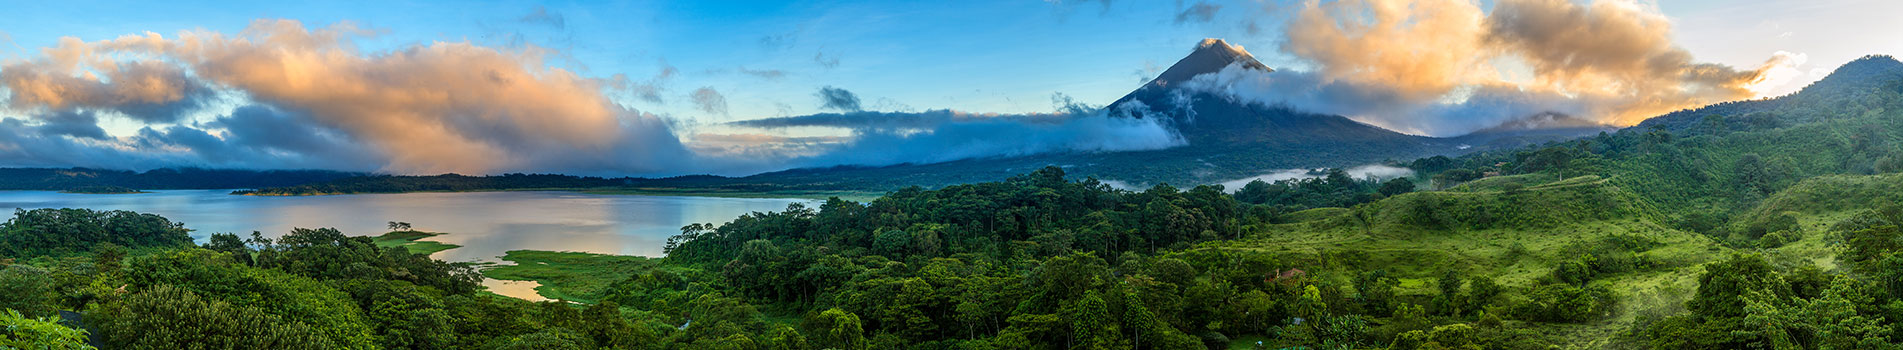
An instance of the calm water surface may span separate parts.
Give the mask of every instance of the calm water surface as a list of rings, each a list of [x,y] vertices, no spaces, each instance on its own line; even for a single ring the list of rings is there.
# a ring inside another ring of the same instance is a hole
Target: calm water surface
[[[626,255],[661,256],[665,240],[689,223],[725,223],[745,213],[783,210],[789,203],[817,204],[805,199],[760,199],[582,194],[571,192],[478,192],[379,194],[275,197],[229,195],[230,190],[177,190],[140,194],[74,194],[40,191],[0,191],[0,210],[47,208],[86,208],[98,210],[127,210],[161,215],[194,230],[192,236],[202,242],[212,233],[231,232],[246,236],[254,230],[273,238],[296,228],[334,227],[349,235],[376,235],[386,232],[387,221],[411,222],[417,230],[450,233],[431,239],[463,246],[435,254],[436,258],[453,261],[494,261],[506,251],[520,249],[587,252]],[[503,294],[524,297],[522,292],[497,291]],[[491,282],[492,287],[503,287],[499,282]]]

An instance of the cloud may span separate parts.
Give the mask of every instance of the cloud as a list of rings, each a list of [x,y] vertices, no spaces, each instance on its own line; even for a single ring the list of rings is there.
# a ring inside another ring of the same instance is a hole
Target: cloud
[[[1308,169],[1285,169],[1250,177],[1218,183],[1228,192],[1233,193],[1240,190],[1249,183],[1256,181],[1271,183],[1291,180],[1320,178],[1326,176],[1326,172],[1319,172]],[[1343,172],[1353,178],[1382,180],[1412,176],[1416,173],[1408,168],[1390,166],[1379,164],[1369,164],[1346,169]]]
[[[789,48],[797,41],[797,32],[789,32],[780,34],[768,35],[764,35],[757,40],[758,44],[765,50],[769,52],[775,52]]]
[[[1176,131],[1158,123],[1159,118],[1132,118],[1110,117],[1100,112],[1083,115],[1061,114],[1033,114],[1009,115],[969,113],[949,110],[934,110],[917,113],[875,112],[832,113],[731,122],[726,125],[772,130],[805,127],[835,128],[850,131],[851,137],[783,142],[761,142],[752,147],[763,149],[798,150],[784,164],[790,166],[811,167],[841,165],[887,165],[905,163],[929,163],[975,158],[1016,156],[1060,152],[1097,152],[1151,150],[1180,146],[1186,143]]]
[[[816,94],[822,101],[821,109],[845,112],[857,112],[862,110],[859,98],[852,92],[844,89],[831,86],[825,86],[820,88]]]
[[[942,109],[914,113],[908,112],[893,112],[859,111],[844,113],[824,113],[799,116],[767,118],[730,122],[729,125],[763,128],[824,127],[858,130],[894,131],[909,129],[927,129],[947,124],[980,122],[981,121],[1008,121],[1017,123],[1056,124],[1072,117],[1064,114],[1013,114],[973,113]]]
[[[1112,7],[1113,0],[1043,0],[1048,4],[1052,5],[1060,21],[1064,19],[1077,8],[1089,4],[1095,4],[1100,5],[1099,15],[1107,15]]]
[[[157,123],[177,121],[184,112],[200,107],[200,101],[207,97],[209,89],[198,82],[186,78],[182,68],[162,61],[149,59],[123,62],[107,58],[83,41],[69,37],[60,39],[58,46],[42,50],[42,56],[30,61],[10,62],[0,66],[0,86],[7,87],[10,108],[42,113],[77,108],[112,110],[142,121]]]
[[[828,69],[837,68],[840,63],[840,59],[836,56],[832,56],[826,55],[823,51],[815,53],[814,60],[815,62],[822,67]]]
[[[104,140],[109,138],[106,132],[97,125],[98,119],[94,112],[75,110],[68,110],[36,118],[42,121],[37,131],[49,135],[63,135],[80,138]]]
[[[228,115],[219,117],[206,126],[225,130],[226,135],[223,139],[228,147],[241,148],[256,152],[303,155],[311,159],[334,163],[326,167],[349,167],[353,164],[379,164],[386,158],[381,150],[367,147],[343,131],[322,126],[303,115],[290,113],[259,105],[239,107]]]
[[[90,113],[76,112],[59,116],[41,116],[42,123],[36,126],[25,120],[10,118],[0,119],[0,163],[9,166],[84,167],[139,170],[166,167],[246,168],[295,169],[375,170],[381,155],[375,150],[343,140],[329,140],[330,144],[274,148],[270,145],[290,145],[310,142],[310,138],[329,138],[335,135],[307,130],[294,130],[265,134],[235,126],[227,130],[186,125],[148,126],[127,137],[110,137],[91,123],[96,121]],[[231,116],[219,117],[220,121],[249,118],[257,107],[243,107]],[[79,132],[57,131],[95,129]]]
[[[1597,0],[1587,3],[1564,0],[1501,0],[1488,13],[1470,0],[1419,0],[1397,1],[1345,0],[1332,2],[1306,1],[1287,22],[1282,52],[1312,64],[1308,71],[1284,70],[1266,74],[1240,70],[1202,78],[1201,86],[1253,101],[1341,115],[1397,130],[1438,135],[1451,135],[1482,128],[1511,118],[1551,111],[1593,119],[1610,124],[1627,125],[1677,109],[1753,97],[1779,79],[1788,79],[1803,61],[1801,54],[1779,54],[1757,67],[1737,68],[1693,61],[1690,53],[1671,42],[1671,22],[1653,7],[1626,0]]]
[[[824,153],[850,141],[850,137],[832,136],[789,136],[758,133],[719,134],[704,133],[694,135],[690,146],[695,153],[709,156],[740,159],[752,159],[766,161],[772,166],[783,167],[788,166],[787,159],[797,157],[810,157]]]
[[[565,29],[566,20],[562,14],[550,12],[545,6],[537,5],[532,12],[518,19],[518,21],[524,23],[546,25],[558,29]]]
[[[1185,141],[1174,130],[1159,124],[1156,118],[1122,118],[1098,115],[1074,116],[1050,122],[1029,122],[1016,118],[998,118],[974,119],[938,124],[924,128],[907,130],[881,129],[859,129],[848,143],[819,155],[794,160],[797,165],[810,166],[849,164],[878,166],[905,163],[930,163],[975,158],[1018,156],[1058,152],[1100,152],[1154,150],[1184,145]]]
[[[544,63],[544,49],[501,50],[458,41],[411,45],[386,52],[367,53],[356,50],[354,41],[375,34],[346,22],[314,30],[290,20],[259,20],[237,35],[190,30],[170,39],[154,32],[89,43],[69,37],[34,60],[0,67],[10,79],[0,80],[13,94],[9,108],[64,109],[74,106],[117,110],[149,122],[179,120],[177,114],[139,116],[132,107],[197,102],[193,89],[214,86],[239,92],[253,102],[299,116],[281,121],[329,130],[375,149],[379,163],[347,166],[410,173],[462,172],[477,173],[521,170],[640,173],[668,170],[686,156],[685,148],[657,116],[615,104],[603,94],[611,81],[584,77]],[[246,153],[244,149],[221,148],[212,140],[233,141],[189,125],[143,129],[129,145],[180,162],[179,154],[194,154],[213,164],[265,166],[276,162],[247,158],[254,154],[299,153],[286,149]],[[104,72],[105,79],[60,72]],[[235,116],[219,126],[236,127],[243,116]]]
[[[679,74],[679,70],[662,59],[659,63],[660,69],[651,79],[636,81],[629,78],[624,74],[615,74],[608,80],[607,85],[611,90],[626,93],[639,100],[658,105],[665,102],[662,96],[666,89],[665,85],[675,76]]]
[[[697,109],[703,112],[710,114],[727,115],[727,103],[725,97],[711,87],[702,87],[694,91],[691,95],[692,100],[694,101]]]
[[[749,69],[743,66],[738,68],[737,71],[741,73],[763,79],[772,80],[776,80],[785,77],[786,73],[785,71],[774,69],[760,69],[762,70]]]
[[[1221,5],[1212,4],[1202,1],[1198,1],[1178,13],[1173,21],[1177,24],[1183,24],[1192,22],[1203,23],[1211,22],[1222,7]],[[1177,6],[1181,7],[1180,0]]]

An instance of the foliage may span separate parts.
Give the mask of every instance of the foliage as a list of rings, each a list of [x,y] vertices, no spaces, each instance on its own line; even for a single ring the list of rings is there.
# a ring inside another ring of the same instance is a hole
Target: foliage
[[[31,318],[13,310],[0,310],[0,349],[66,350],[89,350],[94,348],[86,343],[86,331],[70,328],[60,324],[53,318]]]
[[[99,305],[89,312],[99,320],[94,322],[112,349],[175,349],[183,345],[190,348],[211,349],[263,348],[286,349],[369,348],[369,344],[342,342],[303,322],[270,314],[256,307],[236,306],[222,301],[206,300],[193,292],[168,286],[161,286],[126,296],[117,301]]]
[[[190,245],[191,239],[183,225],[152,214],[144,214],[125,211],[97,211],[86,209],[42,209],[28,210],[20,209],[5,223],[0,225],[0,257],[29,257],[45,255],[66,255],[93,250],[96,245],[108,243],[129,247],[166,246]]]

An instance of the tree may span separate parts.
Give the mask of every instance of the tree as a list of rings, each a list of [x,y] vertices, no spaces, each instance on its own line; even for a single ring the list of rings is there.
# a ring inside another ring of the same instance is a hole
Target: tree
[[[1460,315],[1463,311],[1460,307],[1466,306],[1461,302],[1462,296],[1461,291],[1464,282],[1456,270],[1447,269],[1437,281],[1437,286],[1439,294],[1434,297],[1435,313],[1445,315]]]
[[[182,224],[172,222],[158,215],[137,213],[128,211],[97,211],[86,209],[37,209],[33,210],[16,210],[14,217],[0,226],[0,255],[20,258],[48,255],[66,255],[94,250],[99,243],[111,243],[126,247],[177,247],[191,244],[192,239]]]
[[[904,231],[896,229],[891,229],[880,232],[875,238],[874,243],[874,250],[881,254],[893,257],[901,257],[912,244],[912,236],[908,233]]]
[[[1244,203],[1255,204],[1261,204],[1268,203],[1271,199],[1271,184],[1259,179],[1256,179],[1246,184],[1234,194],[1236,200]]]
[[[1398,284],[1396,280],[1388,276],[1385,270],[1364,271],[1356,276],[1353,281],[1355,288],[1360,294],[1364,309],[1368,314],[1379,317],[1389,316],[1393,311],[1394,287]]]
[[[1384,182],[1378,191],[1384,196],[1393,196],[1414,191],[1415,187],[1415,183],[1407,177],[1397,178]]]
[[[236,234],[228,233],[214,233],[209,238],[204,248],[231,254],[238,260],[247,264],[252,264],[252,249],[240,238]]]
[[[821,312],[808,316],[803,324],[803,331],[813,336],[807,337],[817,348],[829,348],[845,350],[860,350],[867,349],[867,343],[862,324],[858,315],[836,308],[832,308]]]
[[[1094,290],[1086,293],[1084,297],[1073,305],[1073,309],[1069,312],[1071,321],[1071,349],[1088,349],[1093,350],[1114,348],[1121,342],[1121,338],[1116,320],[1112,319],[1105,302]]]
[[[1768,195],[1776,190],[1775,184],[1777,180],[1767,164],[1754,152],[1740,157],[1733,165],[1734,183],[1740,191],[1758,196]]]
[[[392,231],[412,231],[412,226],[410,223],[406,222],[391,221],[387,223],[388,229]]]

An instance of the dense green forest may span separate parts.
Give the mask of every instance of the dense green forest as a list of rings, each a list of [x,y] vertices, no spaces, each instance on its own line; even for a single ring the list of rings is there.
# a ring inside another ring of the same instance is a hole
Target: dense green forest
[[[187,342],[207,348],[796,349],[1544,349],[1553,348],[1692,349],[1885,349],[1903,337],[1903,105],[1903,65],[1885,56],[1852,63],[1798,95],[1673,113],[1640,126],[1566,142],[1396,163],[1417,173],[1400,179],[1355,179],[1337,170],[1319,178],[1250,183],[1232,193],[1216,186],[1122,190],[1051,167],[994,182],[898,190],[866,202],[837,199],[684,228],[668,242],[664,259],[517,250],[505,257],[518,265],[489,267],[443,261],[330,229],[297,229],[275,239],[219,233],[195,246],[181,224],[147,214],[66,209],[22,211],[0,227],[0,304],[7,327],[0,346],[81,348],[82,338],[110,348],[172,348]],[[554,301],[530,302],[489,294],[478,283],[483,276],[540,281]]]

